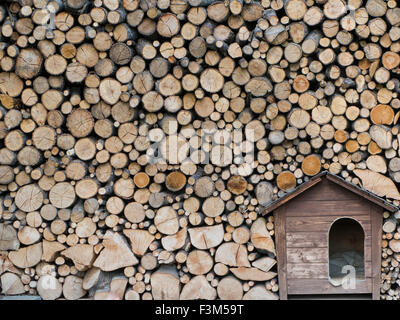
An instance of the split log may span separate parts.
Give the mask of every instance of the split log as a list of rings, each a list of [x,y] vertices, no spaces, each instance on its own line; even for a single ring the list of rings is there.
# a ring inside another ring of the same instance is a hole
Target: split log
[[[244,295],[243,300],[278,300],[279,298],[277,295],[265,289],[265,287],[261,285],[257,285],[252,288]]]
[[[48,262],[52,262],[55,260],[57,253],[62,251],[67,248],[66,247],[66,246],[56,241],[51,241],[43,240],[42,245],[43,253],[42,251],[42,256],[41,260]]]
[[[256,248],[260,250],[265,250],[273,254],[275,254],[275,246],[270,234],[266,226],[266,222],[264,218],[258,218],[252,225],[250,230],[251,232],[251,241]]]
[[[13,250],[18,250],[20,246],[20,242],[18,240],[17,234],[16,230],[11,226],[13,225],[8,225],[1,223],[0,224],[0,250],[6,250],[4,251]]]
[[[252,266],[253,266],[265,272],[267,272],[276,264],[276,260],[269,257],[264,257],[252,262]]]
[[[181,292],[180,299],[185,300],[193,300],[197,299],[208,300],[212,300],[216,298],[217,294],[216,290],[212,287],[204,276],[200,275],[194,277],[183,287]]]
[[[0,275],[6,272],[10,272],[15,274],[18,275],[22,273],[12,264],[11,260],[7,257],[7,253],[4,251],[2,252],[0,252]]]
[[[233,267],[238,266],[250,267],[250,264],[248,260],[246,247],[244,245],[238,244],[231,242],[227,242],[220,245],[217,250],[215,254],[215,262],[220,262]]]
[[[82,271],[86,269],[92,265],[96,257],[93,246],[88,244],[78,244],[76,245],[71,247],[61,252],[61,254],[67,258],[71,259],[74,263],[75,267],[79,270]]]
[[[127,229],[123,231],[125,236],[126,235],[129,239],[131,244],[131,248],[134,253],[135,254],[139,256],[143,256],[154,239],[154,237],[152,234],[145,230],[131,230]]]
[[[174,274],[173,270],[166,269],[162,270],[152,273],[151,277],[152,295],[155,300],[178,300],[180,297],[180,292],[179,281],[178,276]]]
[[[375,141],[378,146],[383,149],[387,149],[391,147],[392,137],[392,133],[386,128],[382,126],[376,125],[372,125],[369,131],[371,137],[373,141]]]
[[[386,160],[385,162],[384,158],[378,155],[371,155],[371,156],[367,158],[366,162],[367,168],[373,171],[384,174],[386,173],[387,169]]]
[[[162,238],[161,242],[164,249],[171,252],[180,249],[185,245],[187,236],[187,232],[186,228],[183,228],[174,235],[167,236]]]
[[[19,250],[15,251],[11,251],[8,256],[11,262],[16,266],[20,268],[28,268],[34,266],[38,263],[40,262],[42,255],[42,243],[38,243],[33,245],[21,248]]]
[[[211,248],[216,247],[223,241],[224,233],[224,229],[222,224],[217,224],[219,225],[194,228],[187,229],[190,236],[191,244],[198,249],[202,249],[202,250]]]
[[[385,196],[392,199],[400,200],[400,194],[392,180],[381,174],[368,170],[355,169],[354,172],[362,181],[362,186],[369,191],[374,193],[380,196]]]
[[[111,280],[109,287],[109,291],[97,291],[94,296],[94,300],[122,300],[124,296],[125,291],[128,281],[128,279],[124,277],[116,277]]]
[[[85,277],[83,279],[82,286],[84,290],[89,290],[95,286],[99,280],[102,271],[98,268],[94,267],[95,268],[91,268],[85,273]]]
[[[127,244],[122,237],[118,233],[114,233],[110,231],[107,231],[103,239],[103,244],[104,248],[96,259],[93,264],[94,267],[97,267],[104,271],[112,271],[126,266],[130,266],[135,265],[139,262],[135,256],[129,248]]]
[[[82,278],[72,275],[68,275],[65,279],[63,286],[63,296],[68,300],[76,300],[82,297],[86,294],[86,292],[82,287]]]
[[[256,268],[250,268],[241,267],[237,268],[230,268],[230,270],[238,279],[249,281],[247,280],[254,281],[266,281],[274,278],[277,274],[273,272],[264,272]]]
[[[2,294],[9,295],[14,295],[23,294],[25,291],[24,286],[20,278],[16,275],[12,273],[8,272],[3,274],[2,274],[0,278],[2,290]]]

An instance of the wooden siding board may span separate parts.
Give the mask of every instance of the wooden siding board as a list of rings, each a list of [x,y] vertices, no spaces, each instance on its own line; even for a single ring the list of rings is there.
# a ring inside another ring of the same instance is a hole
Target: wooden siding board
[[[291,263],[287,262],[287,281],[289,282],[294,279],[324,279],[329,280],[329,267],[328,263],[324,262],[318,263]],[[365,277],[371,278],[371,269],[372,265],[371,261],[365,261]]]
[[[361,198],[357,195],[344,189],[336,184],[326,179],[322,179],[322,181],[316,185],[301,194],[294,199],[298,201],[309,200],[317,201],[337,199],[337,201],[342,201],[357,200]]]
[[[335,287],[326,280],[322,279],[289,279],[288,284],[288,294],[346,294],[367,293],[371,293],[372,287],[372,279],[368,278],[363,281],[357,282],[355,289],[345,289],[340,286],[339,287]]]
[[[328,279],[328,263],[287,263],[287,279]]]
[[[311,232],[328,232],[332,223],[338,219],[343,218],[352,218],[360,223],[363,228],[366,234],[370,234],[371,230],[371,224],[369,215],[362,215],[354,217],[350,214],[345,215],[318,216],[304,217],[286,217],[286,230],[289,232],[300,232],[304,231]]]
[[[338,215],[364,215],[369,214],[369,204],[359,200],[349,200],[338,202],[334,200],[322,200],[317,203],[313,200],[309,200],[297,201],[297,199],[287,204],[287,217],[298,216],[329,216],[333,214]]]
[[[288,263],[329,263],[329,247],[321,248],[293,248],[287,247],[287,252],[286,254]],[[370,243],[365,243],[364,250],[364,260],[368,262],[372,262],[371,248]]]
[[[286,265],[286,228],[285,207],[283,206],[274,211],[275,231],[276,248],[277,256],[278,279],[279,283],[279,295],[281,300],[287,300],[287,289],[286,278],[287,274]]]
[[[299,247],[308,248],[322,248],[327,247],[328,239],[328,234],[325,232],[289,232],[289,230],[286,234],[286,238],[287,248],[295,248]]]
[[[287,232],[286,237],[287,248],[323,248],[328,247],[328,234],[325,232]],[[365,237],[365,239],[367,246],[371,247],[370,242],[371,244],[371,235],[367,234]]]
[[[287,248],[287,262],[290,263],[328,263],[329,259],[328,255],[328,247],[324,248]]]
[[[372,295],[373,300],[380,300],[380,293],[381,279],[380,275],[381,267],[381,256],[382,222],[383,218],[382,214],[383,212],[382,208],[375,206],[371,206],[372,233],[371,249],[372,259]]]

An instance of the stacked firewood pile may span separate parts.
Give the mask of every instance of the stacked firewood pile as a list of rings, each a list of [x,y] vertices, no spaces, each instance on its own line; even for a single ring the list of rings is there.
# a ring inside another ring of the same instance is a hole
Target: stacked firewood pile
[[[400,215],[400,211],[393,215],[388,212],[384,213],[383,233],[382,248],[382,271],[381,275],[382,281],[381,294],[381,298],[387,300],[400,300],[400,227],[399,223]]]
[[[262,218],[258,215],[263,207],[321,171],[327,170],[398,205],[400,201],[397,185],[400,181],[400,138],[398,122],[400,115],[400,8],[395,0],[212,0],[19,0],[0,3],[0,283],[2,295],[37,294],[44,299],[199,299],[278,299],[273,216]],[[390,227],[385,222],[382,267],[382,298],[400,298],[400,235],[397,223]]]

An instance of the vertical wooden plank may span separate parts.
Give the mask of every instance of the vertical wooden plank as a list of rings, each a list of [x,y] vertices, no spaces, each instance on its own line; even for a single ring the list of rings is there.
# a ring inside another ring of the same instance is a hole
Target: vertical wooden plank
[[[286,211],[285,206],[281,206],[274,211],[275,231],[276,248],[277,256],[278,273],[279,289],[279,295],[281,300],[287,300],[287,280],[286,282],[287,274],[286,239],[286,216],[285,218]]]
[[[380,277],[381,265],[381,253],[382,231],[383,209],[371,204],[370,211],[371,216],[372,238],[371,256],[372,260],[372,300],[380,300],[380,289],[381,281]]]

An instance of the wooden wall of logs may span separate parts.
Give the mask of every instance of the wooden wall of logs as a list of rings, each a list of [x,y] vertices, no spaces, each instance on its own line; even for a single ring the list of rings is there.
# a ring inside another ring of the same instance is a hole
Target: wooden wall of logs
[[[322,170],[328,170],[399,205],[400,161],[400,79],[400,7],[396,0],[20,0],[1,2],[0,8],[0,288],[3,295],[28,294],[39,295],[44,299],[198,299],[276,299],[279,288],[276,275],[273,216],[262,218],[258,214],[263,207]],[[382,269],[382,299],[400,299],[400,229],[397,216],[385,215]]]

